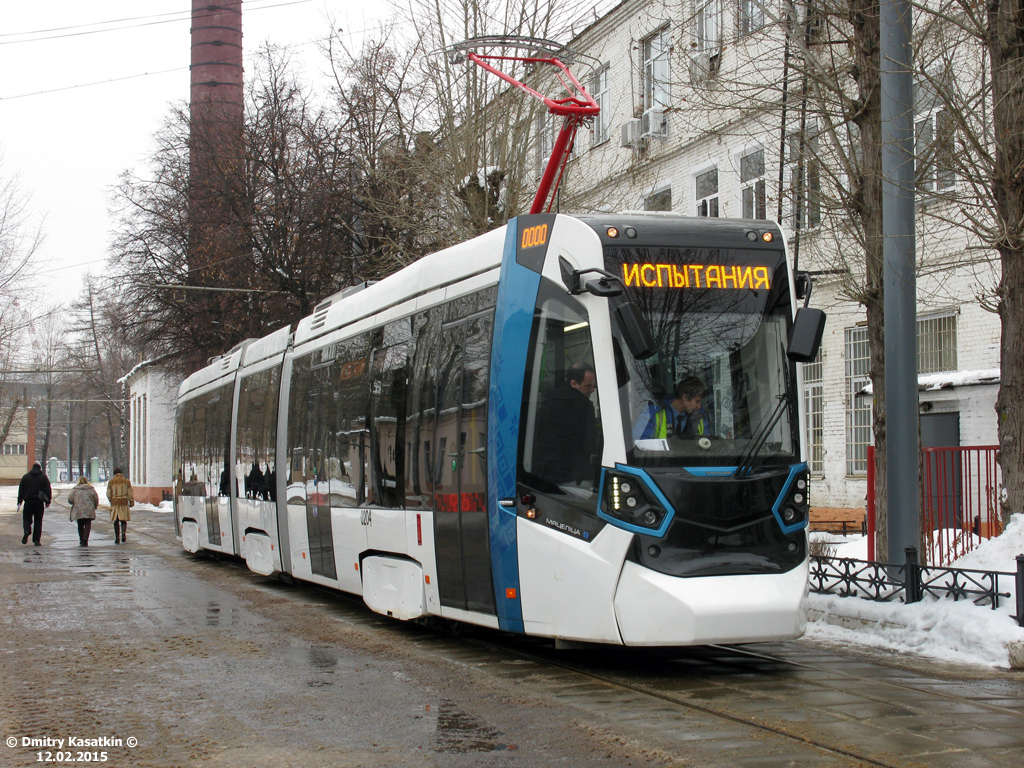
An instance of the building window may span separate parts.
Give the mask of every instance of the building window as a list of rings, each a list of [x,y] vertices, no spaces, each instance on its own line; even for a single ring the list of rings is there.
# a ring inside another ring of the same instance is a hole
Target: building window
[[[745,35],[761,29],[765,24],[765,12],[760,0],[739,0],[738,19],[739,29],[740,35]]]
[[[807,418],[806,431],[806,441],[808,449],[808,462],[811,473],[817,475],[824,475],[824,395],[822,354],[820,348],[814,362],[805,364],[803,368],[804,377],[805,407]]]
[[[538,174],[542,175],[547,167],[554,145],[554,117],[544,109],[538,112],[536,124],[537,128],[537,152]]]
[[[786,175],[788,179],[786,206],[788,210],[787,220],[791,223],[794,229],[806,229],[818,227],[821,222],[821,195],[820,172],[818,151],[819,143],[816,123],[809,121],[803,131],[795,130],[788,133],[787,140]]]
[[[921,374],[953,371],[957,370],[957,316],[951,312],[918,317],[917,322],[918,372]]]
[[[144,487],[147,483],[148,479],[147,474],[147,454],[148,442],[147,438],[148,402],[148,395],[144,394],[142,398],[141,444],[141,482]]]
[[[867,447],[872,444],[872,404],[870,395],[858,394],[870,381],[870,359],[867,326],[858,326],[845,330],[846,434],[846,459],[847,475],[865,475],[867,471]]]
[[[742,217],[748,219],[766,219],[766,191],[764,149],[758,149],[740,157],[740,172],[742,211]]]
[[[714,168],[696,175],[695,184],[696,215],[703,217],[719,217],[718,178],[718,169]]]
[[[2,447],[2,455],[26,455],[26,444],[9,444],[5,443]]]
[[[592,131],[592,144],[597,145],[609,140],[609,131],[611,120],[609,101],[608,79],[609,67],[607,64],[591,77],[590,92],[600,109],[599,114],[595,116]]]
[[[665,27],[643,41],[644,64],[643,69],[643,90],[644,98],[643,107],[645,111],[649,109],[666,109],[670,103],[670,83],[671,79],[670,64],[670,47],[669,28]]]
[[[672,210],[672,197],[671,188],[667,188],[656,192],[647,197],[644,202],[644,211],[659,211],[668,212]]]
[[[719,0],[695,0],[695,19],[696,25],[695,36],[698,51],[716,54],[721,50],[721,9]]]
[[[955,188],[955,174],[952,168],[954,148],[954,130],[953,121],[948,111],[944,109],[934,109],[915,120],[915,169],[917,190],[921,192],[943,192]]]

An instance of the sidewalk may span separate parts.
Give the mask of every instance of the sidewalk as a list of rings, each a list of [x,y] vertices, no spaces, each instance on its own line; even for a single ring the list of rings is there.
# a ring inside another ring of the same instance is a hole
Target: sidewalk
[[[970,600],[930,599],[908,605],[901,603],[880,603],[859,598],[811,593],[808,598],[808,636],[826,641],[857,644],[955,662],[1010,669],[1024,669],[1024,628],[1017,625],[1012,580],[1007,584],[1000,581],[1000,588],[1011,590],[996,609],[975,605]],[[1015,515],[1001,537],[984,541],[975,551],[953,564],[957,568],[1013,573],[1016,569],[1015,555],[1024,552],[1024,515]],[[852,537],[836,545],[835,556],[866,560],[866,544],[863,537]]]

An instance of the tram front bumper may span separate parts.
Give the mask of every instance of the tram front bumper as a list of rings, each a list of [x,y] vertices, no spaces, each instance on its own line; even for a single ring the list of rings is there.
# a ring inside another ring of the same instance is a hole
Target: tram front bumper
[[[614,603],[621,638],[625,645],[694,645],[785,640],[802,636],[806,623],[806,598],[808,590],[808,563],[803,564],[786,573],[681,578],[655,572],[631,562],[625,562],[617,587]]]

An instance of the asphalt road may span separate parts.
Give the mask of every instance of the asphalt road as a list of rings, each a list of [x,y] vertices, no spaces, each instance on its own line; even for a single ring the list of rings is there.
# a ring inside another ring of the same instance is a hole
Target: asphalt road
[[[508,644],[500,633],[456,634],[384,619],[340,595],[260,577],[235,564],[186,554],[174,541],[168,513],[137,511],[124,545],[114,545],[110,522],[97,522],[90,548],[78,547],[76,528],[57,501],[45,517],[42,547],[21,544],[20,514],[0,509],[0,686],[0,766],[26,766],[49,762],[98,762],[113,766],[437,766],[445,768],[500,766],[850,766],[854,765],[1017,766],[1024,746],[1024,676],[935,666],[923,676],[912,659],[873,659],[801,642],[747,650],[716,649],[560,655],[537,641]]]

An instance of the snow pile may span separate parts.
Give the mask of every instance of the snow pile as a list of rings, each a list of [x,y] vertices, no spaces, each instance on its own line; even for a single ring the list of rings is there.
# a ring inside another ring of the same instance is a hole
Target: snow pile
[[[807,636],[816,639],[845,644],[852,643],[950,661],[997,667],[1009,667],[1011,650],[1015,644],[1024,643],[1024,631],[1013,617],[1016,609],[1013,578],[1002,578],[999,590],[1011,592],[1010,598],[1002,598],[996,611],[989,606],[976,606],[970,600],[935,599],[927,596],[922,602],[908,605],[901,603],[878,603],[864,599],[813,594],[809,595],[808,606],[816,618],[808,624]],[[1014,573],[1016,569],[1016,556],[1024,553],[1024,515],[1015,515],[1001,536],[985,541],[974,551],[952,564],[956,568]],[[836,549],[836,556],[866,560],[866,538],[848,540],[833,536],[830,542]]]

